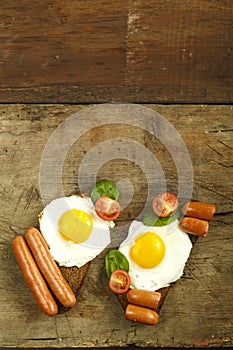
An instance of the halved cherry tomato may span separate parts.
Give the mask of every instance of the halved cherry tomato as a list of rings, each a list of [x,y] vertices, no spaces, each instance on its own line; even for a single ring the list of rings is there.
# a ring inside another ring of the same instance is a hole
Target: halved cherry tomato
[[[155,197],[152,204],[153,212],[154,210],[155,214],[161,217],[167,217],[173,213],[174,212],[175,212],[178,207],[178,201],[177,197],[173,194],[169,192],[162,192]]]
[[[109,282],[109,287],[111,290],[113,292],[117,294],[122,294],[128,291],[130,287],[130,277],[128,273],[124,270],[120,270],[120,269],[112,272]]]
[[[120,215],[121,209],[119,202],[106,196],[102,196],[98,198],[95,204],[95,208],[97,215],[103,219],[104,220],[109,220],[107,221],[115,220]]]

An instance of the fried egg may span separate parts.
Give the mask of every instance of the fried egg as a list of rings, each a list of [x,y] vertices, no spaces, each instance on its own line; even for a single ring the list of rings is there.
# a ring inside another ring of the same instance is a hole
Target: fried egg
[[[182,276],[185,264],[190,254],[192,247],[191,242],[187,234],[179,229],[177,220],[169,225],[161,227],[150,227],[146,226],[141,222],[135,220],[131,223],[127,237],[120,245],[119,250],[125,255],[129,262],[129,273],[131,280],[131,287],[134,288],[155,291],[159,289],[170,285],[170,283],[174,282]]]
[[[69,267],[74,266],[80,267],[92,260],[106,248],[110,242],[110,227],[115,226],[112,221],[108,222],[101,219],[96,213],[94,205],[90,197],[82,197],[73,195],[69,197],[62,197],[54,200],[47,205],[39,216],[39,223],[41,232],[50,249],[50,251],[55,261],[61,266],[65,266]]]

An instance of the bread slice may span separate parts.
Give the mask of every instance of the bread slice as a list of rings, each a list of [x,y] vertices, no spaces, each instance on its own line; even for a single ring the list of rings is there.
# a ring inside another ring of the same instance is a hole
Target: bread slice
[[[162,288],[156,291],[161,293],[161,298],[158,305],[156,312],[159,314],[161,310],[167,296],[170,290],[170,288],[174,286],[176,282],[174,282],[169,285],[169,286]],[[127,297],[127,293],[122,293],[124,294],[116,294],[118,300],[123,309],[125,310],[128,304]],[[194,246],[197,241],[198,237],[190,234],[188,234],[192,244]]]
[[[81,288],[83,284],[85,278],[87,274],[89,268],[91,264],[91,260],[84,265],[80,267],[79,268],[75,266],[69,267],[61,266],[59,267],[64,278],[66,279],[74,293],[77,299],[79,291]],[[58,303],[59,313],[62,313],[68,310],[68,308],[64,307],[62,304]]]

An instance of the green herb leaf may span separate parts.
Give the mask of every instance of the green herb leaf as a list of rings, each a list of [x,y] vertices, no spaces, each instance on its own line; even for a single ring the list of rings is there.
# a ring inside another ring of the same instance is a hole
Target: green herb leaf
[[[106,255],[105,260],[106,270],[108,278],[110,279],[112,272],[118,269],[124,270],[127,272],[129,272],[129,263],[127,259],[119,250],[113,249],[109,251],[110,252]]]
[[[116,187],[116,186],[113,181],[104,179],[96,183],[91,192],[91,198],[94,204],[100,196],[106,196],[115,200],[117,200],[119,196],[119,192]]]
[[[146,211],[145,212],[143,219],[143,224],[147,226],[165,226],[170,224],[176,220],[179,216],[179,211],[178,209],[173,213],[169,216],[163,218],[156,215],[153,210],[152,207],[148,207]]]

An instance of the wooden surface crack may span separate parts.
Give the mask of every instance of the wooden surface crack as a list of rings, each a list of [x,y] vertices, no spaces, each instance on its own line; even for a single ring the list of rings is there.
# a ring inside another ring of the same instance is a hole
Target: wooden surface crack
[[[228,128],[230,129],[221,129],[213,130],[205,131],[205,133],[217,133],[232,132],[233,130],[233,128]]]
[[[202,182],[203,183],[199,183],[199,186],[204,189],[208,189],[207,190],[214,193],[219,196],[226,198],[226,199],[231,201],[232,202],[233,202],[233,198],[226,194],[223,194],[216,190],[210,187],[209,185],[205,184]]]

